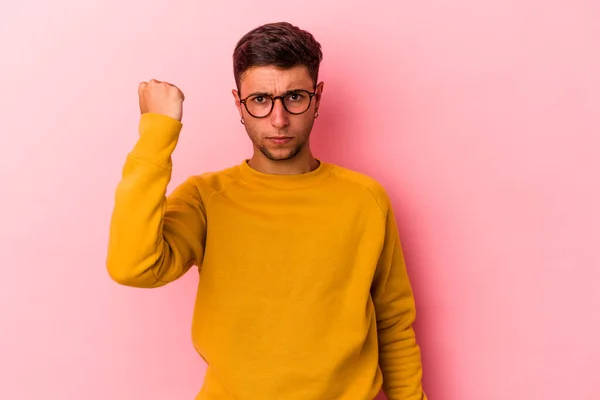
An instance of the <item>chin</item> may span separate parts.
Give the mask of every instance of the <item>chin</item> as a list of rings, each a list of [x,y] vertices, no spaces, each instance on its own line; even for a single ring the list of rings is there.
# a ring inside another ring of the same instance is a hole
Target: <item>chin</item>
[[[266,155],[270,160],[275,161],[284,161],[289,160],[294,158],[297,154],[290,152],[288,152],[284,154],[270,153]]]
[[[288,148],[269,149],[264,147],[260,149],[262,154],[270,160],[275,161],[284,161],[292,159],[298,155],[301,149],[296,147]]]

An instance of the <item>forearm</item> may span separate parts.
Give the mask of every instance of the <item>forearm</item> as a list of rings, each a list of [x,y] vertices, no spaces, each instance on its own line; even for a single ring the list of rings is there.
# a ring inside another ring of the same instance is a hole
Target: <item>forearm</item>
[[[416,400],[427,399],[422,387],[422,367],[420,350],[415,338],[414,330],[409,326],[402,326],[398,323],[390,328],[380,331],[379,336],[382,343],[379,350],[380,358],[380,364],[384,377],[384,391],[389,400]]]
[[[184,273],[185,263],[182,258],[182,254],[177,253],[169,244],[164,235],[165,225],[164,218],[166,207],[166,190],[171,178],[171,155],[176,145],[181,124],[177,121],[156,115],[143,115],[140,124],[140,137],[133,150],[127,157],[123,170],[122,177],[116,189],[115,200],[110,226],[107,265],[108,272],[112,279],[124,285],[140,287],[152,287],[161,286]]]

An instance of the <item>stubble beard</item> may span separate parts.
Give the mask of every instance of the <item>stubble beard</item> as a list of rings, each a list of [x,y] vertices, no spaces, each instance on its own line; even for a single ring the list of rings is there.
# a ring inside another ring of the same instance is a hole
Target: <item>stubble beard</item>
[[[261,153],[270,160],[275,161],[280,161],[289,160],[297,156],[304,146],[304,143],[297,143],[291,151],[286,155],[280,156],[276,156],[264,146],[261,145],[257,146]]]
[[[297,156],[305,146],[309,139],[312,129],[312,122],[307,128],[307,135],[295,135],[296,140],[300,137],[304,139],[298,142],[297,142],[295,146],[291,149],[287,155],[286,154],[279,156],[272,153],[266,146],[261,144],[258,139],[258,135],[253,132],[247,125],[245,127],[248,135],[256,148],[267,158],[272,161],[284,161],[289,160]]]

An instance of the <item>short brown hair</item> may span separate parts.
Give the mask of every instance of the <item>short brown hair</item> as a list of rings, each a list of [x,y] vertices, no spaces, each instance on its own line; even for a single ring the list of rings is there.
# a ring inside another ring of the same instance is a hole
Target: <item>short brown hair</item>
[[[236,85],[239,91],[241,78],[244,72],[253,67],[262,66],[273,66],[286,69],[298,66],[305,66],[308,70],[314,84],[317,85],[319,67],[323,57],[321,46],[315,39],[312,34],[286,22],[280,22],[262,25],[245,34],[238,42],[233,53],[233,63]]]

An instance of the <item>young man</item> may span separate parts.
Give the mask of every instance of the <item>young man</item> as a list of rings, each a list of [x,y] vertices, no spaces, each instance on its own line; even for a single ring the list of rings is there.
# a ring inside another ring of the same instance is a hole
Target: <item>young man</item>
[[[232,91],[239,114],[255,150],[251,158],[222,171],[191,176],[166,197],[172,166],[171,156],[182,128],[183,93],[173,85],[155,80],[139,84],[141,117],[139,139],[126,160],[116,195],[110,230],[107,266],[110,277],[120,284],[143,288],[159,287],[177,279],[195,265],[200,274],[193,321],[193,344],[208,365],[205,381],[197,400],[373,400],[382,387],[390,400],[426,400],[421,382],[422,372],[420,353],[412,326],[415,316],[415,306],[390,201],[383,188],[376,181],[362,174],[316,159],[311,152],[309,138],[323,92],[323,83],[317,83],[322,51],[311,34],[286,23],[262,25],[244,36],[234,50],[234,71],[237,89]]]

